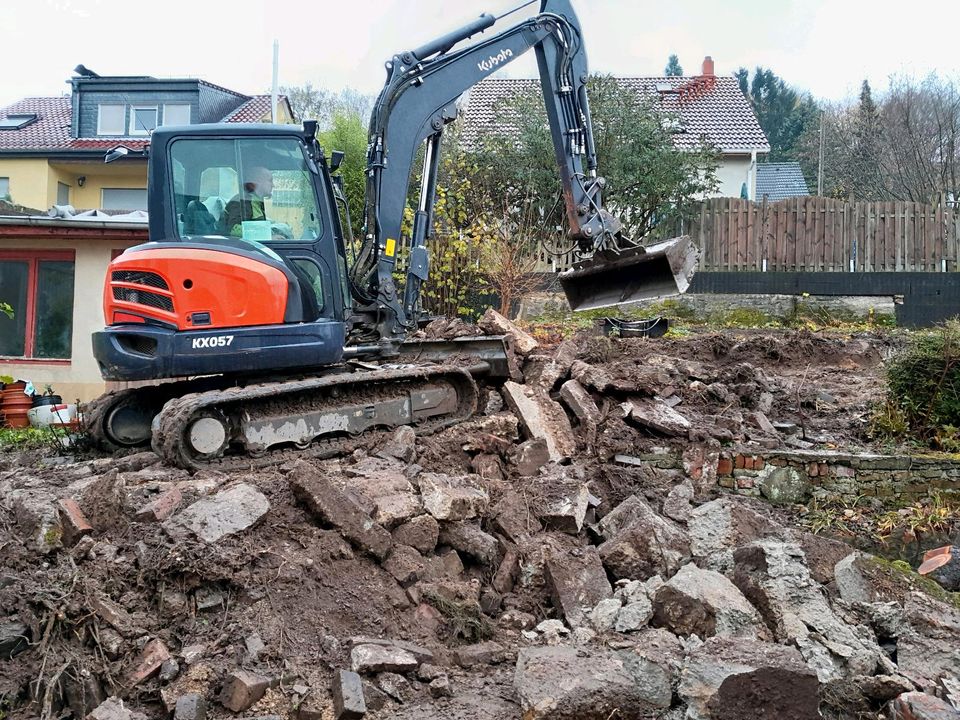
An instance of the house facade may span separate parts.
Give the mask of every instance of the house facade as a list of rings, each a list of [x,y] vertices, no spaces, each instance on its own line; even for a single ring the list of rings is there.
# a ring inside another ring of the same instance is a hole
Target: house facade
[[[769,143],[749,103],[743,94],[735,76],[715,76],[713,59],[706,57],[700,76],[653,76],[617,77],[618,82],[649,101],[662,112],[670,130],[674,145],[680,150],[696,148],[706,141],[719,152],[718,187],[712,196],[746,197],[756,199],[756,170],[758,157],[770,152]],[[471,90],[463,110],[464,122],[463,141],[469,146],[491,127],[502,126],[504,119],[496,117],[496,106],[499,101],[517,92],[539,87],[539,81],[490,77]]]
[[[57,205],[120,211],[146,210],[146,150],[152,130],[158,126],[221,122],[270,122],[272,113],[270,95],[246,95],[197,79],[163,79],[139,76],[100,76],[78,65],[78,74],[70,79],[70,96],[26,98],[0,110],[0,198],[25,207],[44,209]],[[293,112],[286,98],[279,98],[276,122],[294,123]],[[104,163],[105,154],[116,148],[125,148],[126,156],[114,162]]]

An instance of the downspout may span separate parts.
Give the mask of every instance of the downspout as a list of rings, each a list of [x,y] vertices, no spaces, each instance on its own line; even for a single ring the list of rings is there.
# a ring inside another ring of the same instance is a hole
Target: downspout
[[[757,161],[757,154],[756,150],[751,150],[751,159],[748,174],[748,196],[750,201],[756,201],[756,191],[755,180]]]

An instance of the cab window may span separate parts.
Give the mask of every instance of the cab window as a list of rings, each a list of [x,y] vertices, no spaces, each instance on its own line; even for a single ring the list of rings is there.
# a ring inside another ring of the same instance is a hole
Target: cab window
[[[211,235],[234,237],[253,242],[268,243],[313,240],[321,236],[322,226],[313,188],[312,176],[306,166],[300,143],[294,138],[270,138],[226,139],[197,137],[178,139],[171,144],[171,160],[178,233],[181,238]]]

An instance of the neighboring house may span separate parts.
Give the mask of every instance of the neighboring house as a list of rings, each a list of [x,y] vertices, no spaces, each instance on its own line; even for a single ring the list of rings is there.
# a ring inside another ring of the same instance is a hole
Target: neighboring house
[[[28,207],[45,209],[55,204],[110,210],[146,210],[146,154],[150,133],[156,126],[220,122],[271,122],[271,99],[269,95],[246,95],[197,79],[162,79],[139,76],[100,76],[78,65],[79,75],[72,77],[70,96],[26,98],[0,110],[0,198]],[[278,123],[294,122],[293,112],[285,96],[278,101]],[[104,154],[120,146],[130,151],[125,158],[105,165]]]
[[[810,194],[799,163],[795,161],[767,163],[760,163],[757,167],[757,191],[756,196],[759,201],[765,199],[772,202],[789,198],[806,196]]]
[[[706,140],[720,152],[721,160],[718,170],[719,188],[714,195],[740,197],[745,186],[749,198],[756,199],[756,156],[770,152],[769,143],[749,103],[743,94],[735,77],[715,76],[713,60],[707,56],[704,61],[701,76],[617,77],[621,84],[654,101],[671,120],[674,144],[679,149],[689,149]],[[495,106],[499,100],[525,88],[540,88],[539,82],[534,80],[488,78],[472,89],[465,104],[463,137],[466,144],[473,144],[486,129],[503,123],[503,119],[495,117]]]
[[[158,79],[147,77],[100,77],[80,67],[80,75],[71,79],[72,93],[68,98],[27,98],[0,110],[0,300],[13,306],[13,320],[0,313],[0,374],[31,380],[41,390],[51,383],[64,398],[90,400],[106,388],[92,354],[90,333],[103,327],[102,296],[105,276],[110,260],[128,247],[148,240],[145,212],[110,218],[119,211],[146,210],[147,163],[145,151],[152,129],[161,125],[219,122],[270,122],[271,98],[267,95],[248,96],[195,79]],[[109,211],[84,217],[51,218],[29,208],[47,209],[56,204]],[[279,98],[278,122],[294,122],[293,113],[286,98]],[[105,165],[105,154],[120,146],[130,151],[123,158]]]

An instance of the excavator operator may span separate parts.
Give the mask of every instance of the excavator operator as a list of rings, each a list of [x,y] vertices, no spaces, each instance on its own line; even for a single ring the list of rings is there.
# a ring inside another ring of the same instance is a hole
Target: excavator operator
[[[237,237],[243,237],[242,226],[242,221],[267,221],[263,200],[271,197],[273,189],[273,176],[270,170],[261,166],[255,166],[248,170],[243,184],[242,191],[235,196],[226,204],[224,214],[224,224],[229,235]]]

